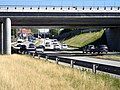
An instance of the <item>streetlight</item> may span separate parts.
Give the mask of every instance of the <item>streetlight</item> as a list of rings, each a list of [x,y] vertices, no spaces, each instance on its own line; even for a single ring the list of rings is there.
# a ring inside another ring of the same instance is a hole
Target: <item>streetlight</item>
[[[39,28],[38,30],[38,39],[39,37]]]

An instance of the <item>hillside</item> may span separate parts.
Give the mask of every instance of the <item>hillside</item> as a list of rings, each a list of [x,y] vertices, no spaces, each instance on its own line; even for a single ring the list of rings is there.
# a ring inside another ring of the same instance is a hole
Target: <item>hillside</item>
[[[2,56],[0,55],[1,60],[0,61],[0,90],[120,90],[120,79],[113,78],[108,75],[98,74],[96,74],[96,75],[90,72],[78,70],[63,66],[48,62],[44,61],[46,60],[34,59],[29,56],[21,55],[13,54],[15,55],[7,55],[9,56],[4,55]]]
[[[105,30],[101,30],[101,31],[89,33],[80,34],[73,37],[64,41],[61,42],[63,42],[69,45],[69,46],[78,47],[82,47],[95,41],[101,37],[103,35],[104,31]]]

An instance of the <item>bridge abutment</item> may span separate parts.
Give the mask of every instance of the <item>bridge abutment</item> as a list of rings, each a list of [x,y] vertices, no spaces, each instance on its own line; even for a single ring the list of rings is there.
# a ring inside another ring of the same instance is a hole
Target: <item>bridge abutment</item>
[[[108,45],[111,51],[120,51],[120,28],[110,28],[106,30],[106,36]]]
[[[3,54],[5,54],[10,55],[11,53],[11,19],[9,18],[5,18],[3,24]]]

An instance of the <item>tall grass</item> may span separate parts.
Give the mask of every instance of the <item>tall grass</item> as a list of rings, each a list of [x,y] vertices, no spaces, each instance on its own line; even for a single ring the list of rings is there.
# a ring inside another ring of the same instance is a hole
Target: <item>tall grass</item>
[[[15,55],[7,56],[0,56],[1,60],[0,61],[0,90],[120,90],[120,79],[113,78],[107,75],[97,74],[95,75],[89,72],[72,69],[68,67],[58,65],[48,62],[43,61],[45,60],[34,59],[28,56],[13,54]]]
[[[78,47],[82,47],[97,40],[98,39],[103,35],[104,31],[105,30],[102,30],[98,32],[86,33],[78,35],[76,35],[76,36],[64,41],[64,42],[70,46]]]

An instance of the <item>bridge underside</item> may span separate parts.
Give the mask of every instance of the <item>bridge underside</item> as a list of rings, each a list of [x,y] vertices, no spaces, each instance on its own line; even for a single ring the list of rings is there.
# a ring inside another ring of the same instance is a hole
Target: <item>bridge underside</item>
[[[74,27],[89,26],[93,26],[108,27],[119,27],[120,25],[120,18],[89,18],[79,17],[81,18],[77,17],[73,17],[75,18],[69,17],[18,17],[20,18],[16,17],[11,17],[12,22],[12,26],[69,26],[67,27],[72,26],[72,27],[76,26]],[[3,18],[0,18],[0,21],[3,22]]]
[[[3,54],[11,54],[11,48],[10,50],[11,44],[10,45],[11,38],[10,40],[11,36],[10,35],[11,33],[10,28],[11,30],[11,26],[16,26],[14,27],[23,26],[31,26],[44,27],[48,26],[46,27],[53,27],[51,26],[58,27],[73,27],[77,28],[78,26],[78,28],[83,26],[100,27],[120,27],[120,17],[116,16],[116,17],[105,16],[101,17],[97,16],[23,16],[25,15],[21,16],[1,16],[0,14],[0,21],[2,25],[2,23],[4,24],[3,27],[0,32],[1,36],[0,34],[0,42],[2,42],[1,46],[0,47],[0,52],[2,51]],[[119,38],[119,35],[118,35],[114,33],[115,34],[113,35],[117,35],[116,38]],[[116,49],[120,49],[120,45],[116,47],[118,48]],[[120,42],[120,39],[117,41]],[[113,33],[109,33],[111,34]],[[112,36],[114,36],[112,35],[110,35]],[[109,45],[111,45],[110,43]],[[119,31],[120,33],[120,30]],[[108,41],[109,43],[109,40]]]

